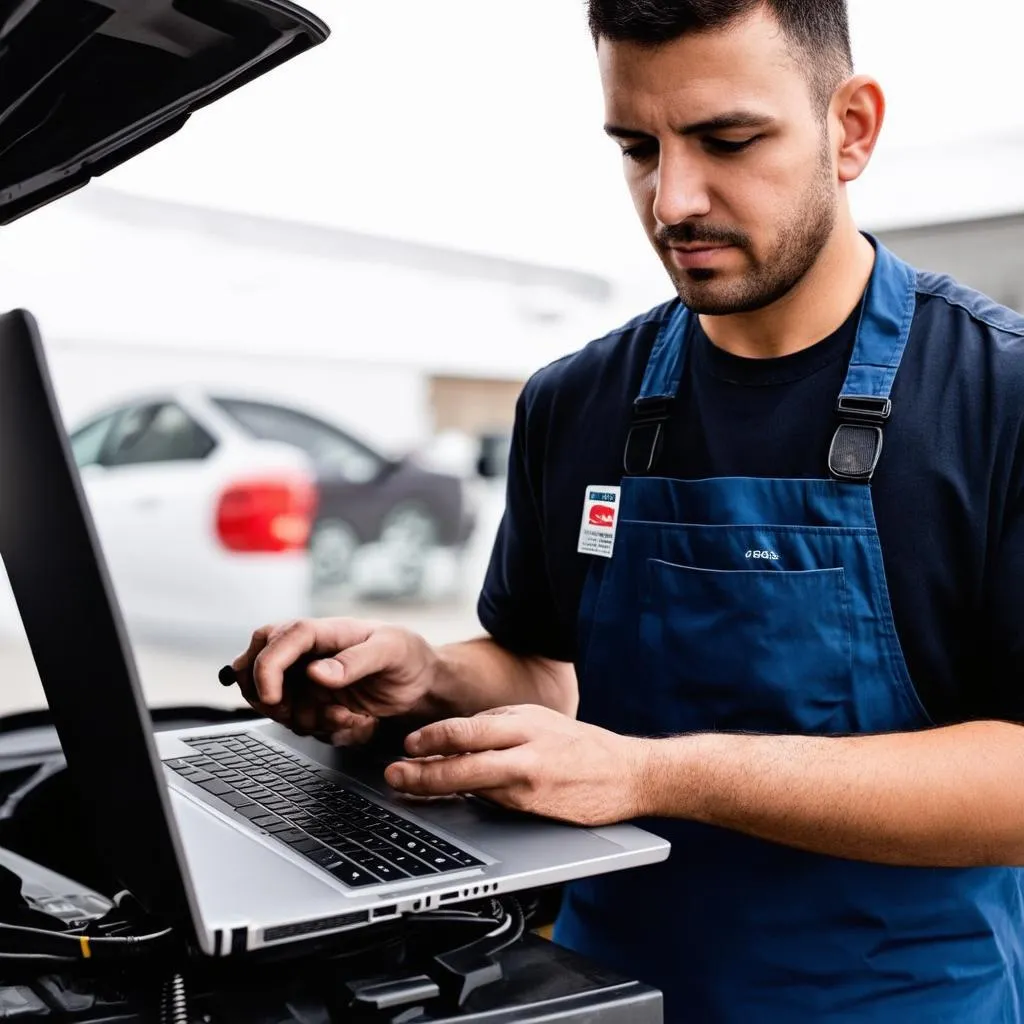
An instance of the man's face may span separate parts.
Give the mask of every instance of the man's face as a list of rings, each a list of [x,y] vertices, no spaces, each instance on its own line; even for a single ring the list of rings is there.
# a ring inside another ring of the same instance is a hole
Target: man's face
[[[715,316],[763,309],[788,293],[813,265],[832,232],[837,215],[838,179],[825,121],[793,49],[771,17],[759,13],[717,31],[687,36],[655,48],[599,40],[598,53],[606,104],[606,127],[622,148],[626,177],[639,215],[683,302],[696,312]]]

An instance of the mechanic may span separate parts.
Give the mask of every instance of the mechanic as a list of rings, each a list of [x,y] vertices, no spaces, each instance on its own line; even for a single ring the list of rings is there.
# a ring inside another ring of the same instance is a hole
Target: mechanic
[[[606,107],[606,131],[618,145],[637,212],[678,296],[533,376],[518,402],[504,515],[478,609],[488,637],[437,649],[402,628],[336,618],[261,628],[235,665],[256,708],[299,731],[363,743],[381,716],[414,714],[430,721],[407,738],[409,758],[388,768],[389,783],[412,794],[480,793],[511,807],[587,825],[634,820],[672,840],[667,863],[571,884],[556,929],[556,940],[664,990],[669,1022],[1024,1021],[1024,730],[1024,319],[945,276],[911,269],[854,224],[846,188],[866,170],[881,130],[886,102],[878,83],[853,72],[844,0],[589,0]],[[311,685],[293,705],[282,703],[282,670],[312,651]]]

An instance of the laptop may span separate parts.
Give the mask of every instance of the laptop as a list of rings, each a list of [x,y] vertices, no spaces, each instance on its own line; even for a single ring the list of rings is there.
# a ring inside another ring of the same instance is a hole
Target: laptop
[[[649,864],[668,858],[668,842],[630,824],[585,829],[500,810],[471,797],[415,802],[396,794],[383,781],[382,764],[290,732],[270,721],[154,733],[123,624],[61,419],[36,324],[29,313],[17,311],[0,316],[0,550],[74,785],[94,830],[94,840],[119,880],[151,913],[185,930],[198,952],[222,957],[359,928],[446,905]],[[220,687],[211,669],[211,688]]]

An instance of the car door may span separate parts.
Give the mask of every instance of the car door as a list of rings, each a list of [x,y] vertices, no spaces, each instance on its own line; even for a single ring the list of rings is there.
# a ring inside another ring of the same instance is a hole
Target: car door
[[[181,576],[193,574],[205,551],[211,527],[209,461],[217,445],[215,437],[177,402],[169,400],[133,405],[115,414],[105,426],[100,420],[78,431],[72,441],[97,530],[120,602],[128,619],[153,621],[174,613],[168,602],[188,588]]]

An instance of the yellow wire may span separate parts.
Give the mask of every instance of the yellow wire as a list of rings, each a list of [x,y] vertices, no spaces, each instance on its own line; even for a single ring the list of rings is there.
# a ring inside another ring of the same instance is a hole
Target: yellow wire
[[[88,936],[81,935],[79,938],[82,956],[87,959],[92,957],[92,953]]]

